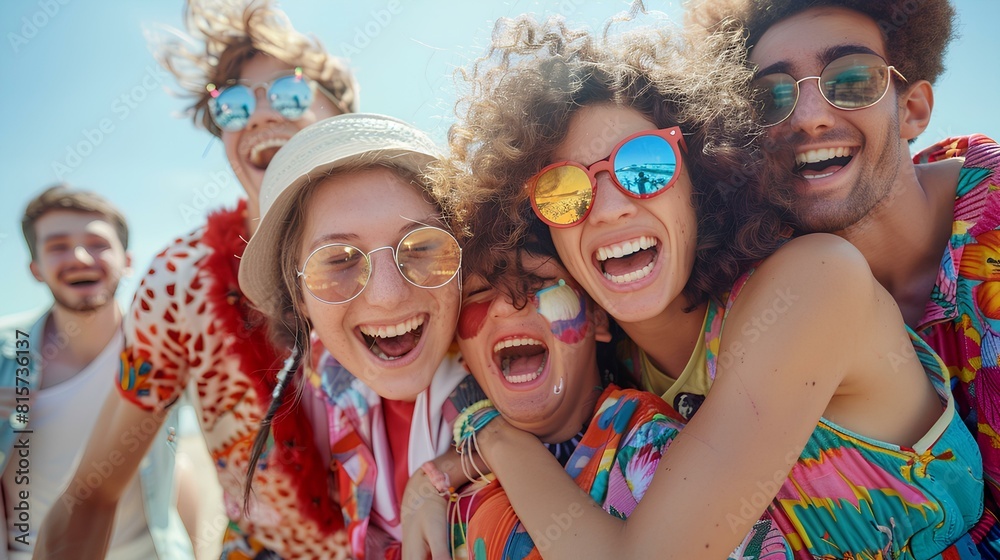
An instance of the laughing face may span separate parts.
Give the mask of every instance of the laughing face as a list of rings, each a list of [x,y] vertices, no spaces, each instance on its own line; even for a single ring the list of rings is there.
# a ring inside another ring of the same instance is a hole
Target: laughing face
[[[275,153],[298,131],[315,122],[341,113],[325,95],[315,95],[314,102],[301,118],[295,121],[288,121],[271,107],[264,88],[258,88],[255,94],[257,99],[255,111],[251,115],[244,129],[234,132],[223,131],[221,138],[225,147],[227,157],[234,172],[247,193],[250,212],[254,216],[259,215],[258,196],[264,173]],[[270,56],[259,54],[243,64],[238,80],[247,84],[260,84],[292,73],[294,68]]]
[[[57,306],[70,311],[89,312],[112,303],[119,281],[129,264],[129,258],[113,225],[103,215],[67,210],[53,210],[42,215],[35,224],[37,243],[36,258],[29,266],[35,278],[49,287]]]
[[[868,215],[888,197],[902,165],[910,162],[906,140],[901,137],[896,92],[898,82],[894,78],[885,97],[873,106],[853,111],[840,110],[827,103],[819,92],[816,79],[801,82],[798,102],[789,118],[768,130],[769,136],[791,145],[795,155],[795,171],[801,179],[796,186],[798,198],[796,213],[805,231],[840,232]],[[818,76],[830,60],[852,53],[871,53],[886,58],[881,32],[875,21],[864,15],[847,9],[826,7],[806,10],[776,23],[762,36],[749,58],[759,68],[758,77],[776,72],[784,72],[798,79],[808,76]]]
[[[663,193],[648,199],[638,199],[627,196],[615,186],[608,172],[597,173],[597,187],[591,211],[583,223],[569,228],[549,228],[559,256],[571,274],[594,300],[619,322],[632,323],[649,319],[661,314],[669,307],[680,310],[687,304],[680,296],[693,268],[697,230],[697,220],[691,201],[692,185],[683,167],[674,185]],[[588,165],[607,157],[616,144],[632,134],[658,128],[636,110],[608,104],[583,107],[571,119],[567,135],[554,152],[553,161],[569,160]]]
[[[452,341],[458,314],[460,288],[455,280],[435,290],[416,287],[403,278],[393,260],[392,251],[382,250],[371,254],[372,268],[370,277],[361,294],[347,303],[329,304],[317,300],[303,287],[301,295],[306,314],[327,350],[346,368],[384,398],[411,401],[428,386]],[[439,210],[426,200],[422,192],[387,169],[378,168],[335,176],[319,183],[308,202],[298,267],[301,271],[308,256],[318,247],[333,243],[347,243],[366,253],[382,247],[395,247],[403,236],[422,225],[438,225]]]
[[[511,304],[510,299],[491,288],[479,277],[466,280],[457,336],[463,357],[478,382],[507,421],[518,428],[533,433],[546,442],[563,442],[575,436],[592,413],[600,382],[596,359],[595,340],[608,341],[607,319],[563,268],[547,257],[525,257],[525,269],[546,280],[524,308],[518,309]]]

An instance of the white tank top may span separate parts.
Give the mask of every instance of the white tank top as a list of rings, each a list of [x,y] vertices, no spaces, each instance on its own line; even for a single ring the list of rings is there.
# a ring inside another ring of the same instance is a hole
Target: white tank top
[[[10,559],[29,560],[37,540],[37,533],[46,514],[53,507],[64,507],[56,502],[74,473],[102,406],[113,390],[124,339],[119,335],[84,369],[72,378],[43,390],[36,390],[33,395],[30,413],[30,434],[15,434],[15,445],[2,479],[7,521],[7,544]],[[130,483],[122,497],[117,510],[108,559],[120,560],[155,557],[154,545],[147,526],[139,481],[137,475]],[[28,532],[26,536],[17,527],[20,511],[14,509],[20,500],[15,499],[21,491],[28,491]],[[18,481],[19,441],[27,442],[29,475],[26,484],[23,476]]]

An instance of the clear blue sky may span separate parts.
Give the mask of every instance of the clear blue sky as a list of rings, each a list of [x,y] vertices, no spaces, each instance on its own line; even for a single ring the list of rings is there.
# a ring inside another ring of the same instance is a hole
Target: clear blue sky
[[[173,238],[199,225],[208,209],[233,204],[241,190],[227,164],[221,144],[179,115],[185,102],[166,93],[174,85],[170,76],[159,69],[144,42],[142,27],[161,23],[181,27],[182,0],[86,2],[82,0],[4,0],[0,5],[0,26],[4,39],[0,47],[0,106],[2,110],[0,205],[0,315],[43,308],[49,301],[49,292],[29,275],[27,253],[20,230],[20,218],[27,201],[44,187],[61,178],[76,186],[97,190],[122,208],[131,222],[134,275],[123,283],[118,298],[126,304],[154,254]],[[494,21],[502,16],[563,13],[570,22],[600,29],[602,22],[628,5],[620,0],[396,0],[399,12],[386,19],[387,0],[364,0],[352,2],[286,0],[281,4],[299,30],[317,35],[333,53],[348,53],[361,85],[361,110],[389,114],[414,123],[442,142],[453,117],[453,70],[483,53]],[[996,58],[996,22],[1000,20],[1000,3],[993,0],[958,0],[961,36],[951,47],[946,62],[948,70],[936,87],[936,108],[928,132],[917,141],[917,149],[949,135],[979,132],[1000,137],[1000,113],[997,109],[1000,86],[1000,63]],[[647,1],[647,6],[680,18],[679,2]],[[68,152],[83,147],[79,159]]]

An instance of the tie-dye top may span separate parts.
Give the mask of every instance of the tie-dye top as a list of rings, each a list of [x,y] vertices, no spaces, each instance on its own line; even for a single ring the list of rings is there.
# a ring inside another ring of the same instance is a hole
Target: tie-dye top
[[[911,331],[913,347],[940,398],[944,410],[935,425],[912,447],[902,447],[865,437],[822,418],[786,479],[777,476],[774,484],[782,483],[764,515],[731,558],[788,559],[980,558],[967,533],[980,517],[983,503],[982,462],[974,440],[956,412],[943,362]],[[736,283],[725,307],[710,301],[705,336],[708,383],[716,376],[721,336],[726,314],[750,273]],[[756,508],[749,497],[744,511],[729,514],[739,516],[751,515]],[[728,521],[743,521],[741,516]]]
[[[965,157],[956,187],[952,233],[941,260],[940,270],[924,315],[917,329],[921,336],[941,357],[951,374],[956,404],[967,425],[976,436],[984,461],[985,480],[994,498],[1000,500],[1000,296],[1000,167],[1000,145],[982,134],[946,139],[914,156],[915,163],[926,163],[957,157]]]

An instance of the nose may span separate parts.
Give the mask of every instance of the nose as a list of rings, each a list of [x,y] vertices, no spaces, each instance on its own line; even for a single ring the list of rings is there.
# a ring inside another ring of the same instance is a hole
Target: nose
[[[370,256],[372,269],[367,283],[362,294],[368,304],[373,306],[385,308],[393,308],[404,302],[408,298],[411,285],[403,277],[396,265],[390,247],[373,250]],[[386,252],[382,249],[390,249]]]
[[[837,110],[828,103],[821,93],[819,87],[819,78],[806,78],[798,84],[798,99],[788,121],[793,130],[802,132],[811,135],[815,135],[834,126],[835,116],[832,111]]]
[[[614,184],[609,173],[600,171],[597,175],[597,186],[588,221],[597,224],[614,223],[634,216],[637,211],[636,199],[627,196],[618,189]]]
[[[510,296],[502,294],[499,294],[493,301],[490,307],[490,316],[496,318],[502,318],[514,315],[524,310],[524,307],[519,309],[513,305]]]
[[[248,119],[246,128],[251,130],[281,122],[284,118],[273,109],[267,95],[267,91],[263,86],[259,86],[254,89],[254,94],[256,101],[255,108]]]
[[[74,259],[82,264],[89,266],[94,264],[95,260],[87,249],[87,248],[82,245],[78,245],[73,249],[72,254]]]

